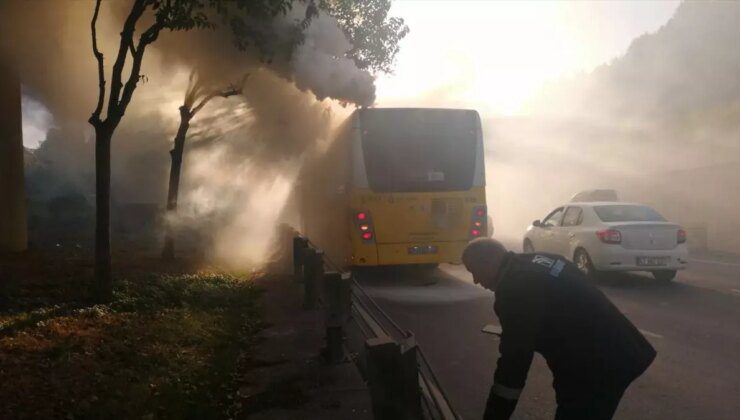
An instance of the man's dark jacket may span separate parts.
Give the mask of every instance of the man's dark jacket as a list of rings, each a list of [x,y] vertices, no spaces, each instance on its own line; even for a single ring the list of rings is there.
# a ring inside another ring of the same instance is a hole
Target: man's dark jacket
[[[645,371],[655,358],[656,352],[637,329],[581,272],[577,267],[560,256],[548,254],[520,254],[508,253],[503,262],[499,274],[494,309],[501,323],[503,333],[500,344],[500,356],[494,378],[494,393],[505,396],[507,392],[515,394],[506,398],[515,404],[519,391],[523,388],[535,350],[545,358],[554,376],[554,386],[559,404],[565,399],[577,398],[585,390],[623,388]],[[514,405],[506,404],[512,410]]]

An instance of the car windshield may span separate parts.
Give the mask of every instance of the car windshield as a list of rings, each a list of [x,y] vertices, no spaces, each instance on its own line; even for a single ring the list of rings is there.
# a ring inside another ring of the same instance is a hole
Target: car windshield
[[[598,217],[604,222],[657,222],[666,220],[663,216],[653,209],[649,207],[640,205],[604,205],[593,207]]]

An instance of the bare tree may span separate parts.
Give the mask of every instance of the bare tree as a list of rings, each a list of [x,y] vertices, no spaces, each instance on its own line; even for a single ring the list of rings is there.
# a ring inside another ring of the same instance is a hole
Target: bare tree
[[[141,66],[147,47],[156,41],[163,30],[186,31],[198,28],[211,28],[215,26],[209,19],[208,11],[224,16],[230,13],[229,22],[238,43],[243,46],[253,42],[258,44],[260,33],[250,27],[250,22],[273,18],[290,10],[293,0],[131,0],[132,5],[120,35],[120,41],[110,76],[110,85],[106,86],[104,56],[98,47],[96,26],[101,6],[101,0],[96,0],[91,25],[92,47],[98,69],[99,93],[97,103],[89,121],[95,132],[96,198],[95,263],[96,297],[99,301],[109,300],[112,296],[110,237],[110,188],[111,166],[111,140],[129,105],[139,82],[144,78],[141,73]],[[145,16],[153,18],[145,20],[152,23],[137,35],[137,25]]]
[[[174,139],[174,148],[170,151],[171,159],[171,165],[168,190],[165,239],[162,254],[162,258],[166,260],[174,260],[174,235],[172,223],[172,219],[176,213],[177,208],[182,162],[187,134],[191,121],[200,110],[211,100],[216,97],[225,98],[241,94],[248,75],[244,76],[239,84],[230,84],[226,89],[217,89],[204,83],[197,77],[196,72],[192,72],[190,78],[183,105],[179,107],[180,117],[180,124]]]

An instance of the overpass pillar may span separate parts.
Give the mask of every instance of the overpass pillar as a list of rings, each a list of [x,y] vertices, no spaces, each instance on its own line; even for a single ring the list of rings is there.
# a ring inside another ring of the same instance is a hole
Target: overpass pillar
[[[6,63],[0,62],[0,252],[19,252],[27,249],[27,222],[25,188],[24,171],[24,153],[22,133],[21,88],[18,73]]]

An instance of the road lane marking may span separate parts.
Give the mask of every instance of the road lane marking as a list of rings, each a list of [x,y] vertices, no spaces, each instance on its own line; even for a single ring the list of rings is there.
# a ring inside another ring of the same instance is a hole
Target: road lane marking
[[[735,263],[716,261],[711,260],[693,259],[688,260],[691,262],[696,262],[700,263],[711,264],[727,266],[736,267],[740,267],[740,263]]]
[[[638,330],[644,335],[648,337],[650,337],[658,339],[662,339],[663,337],[662,335],[651,332],[646,330],[640,329]]]

